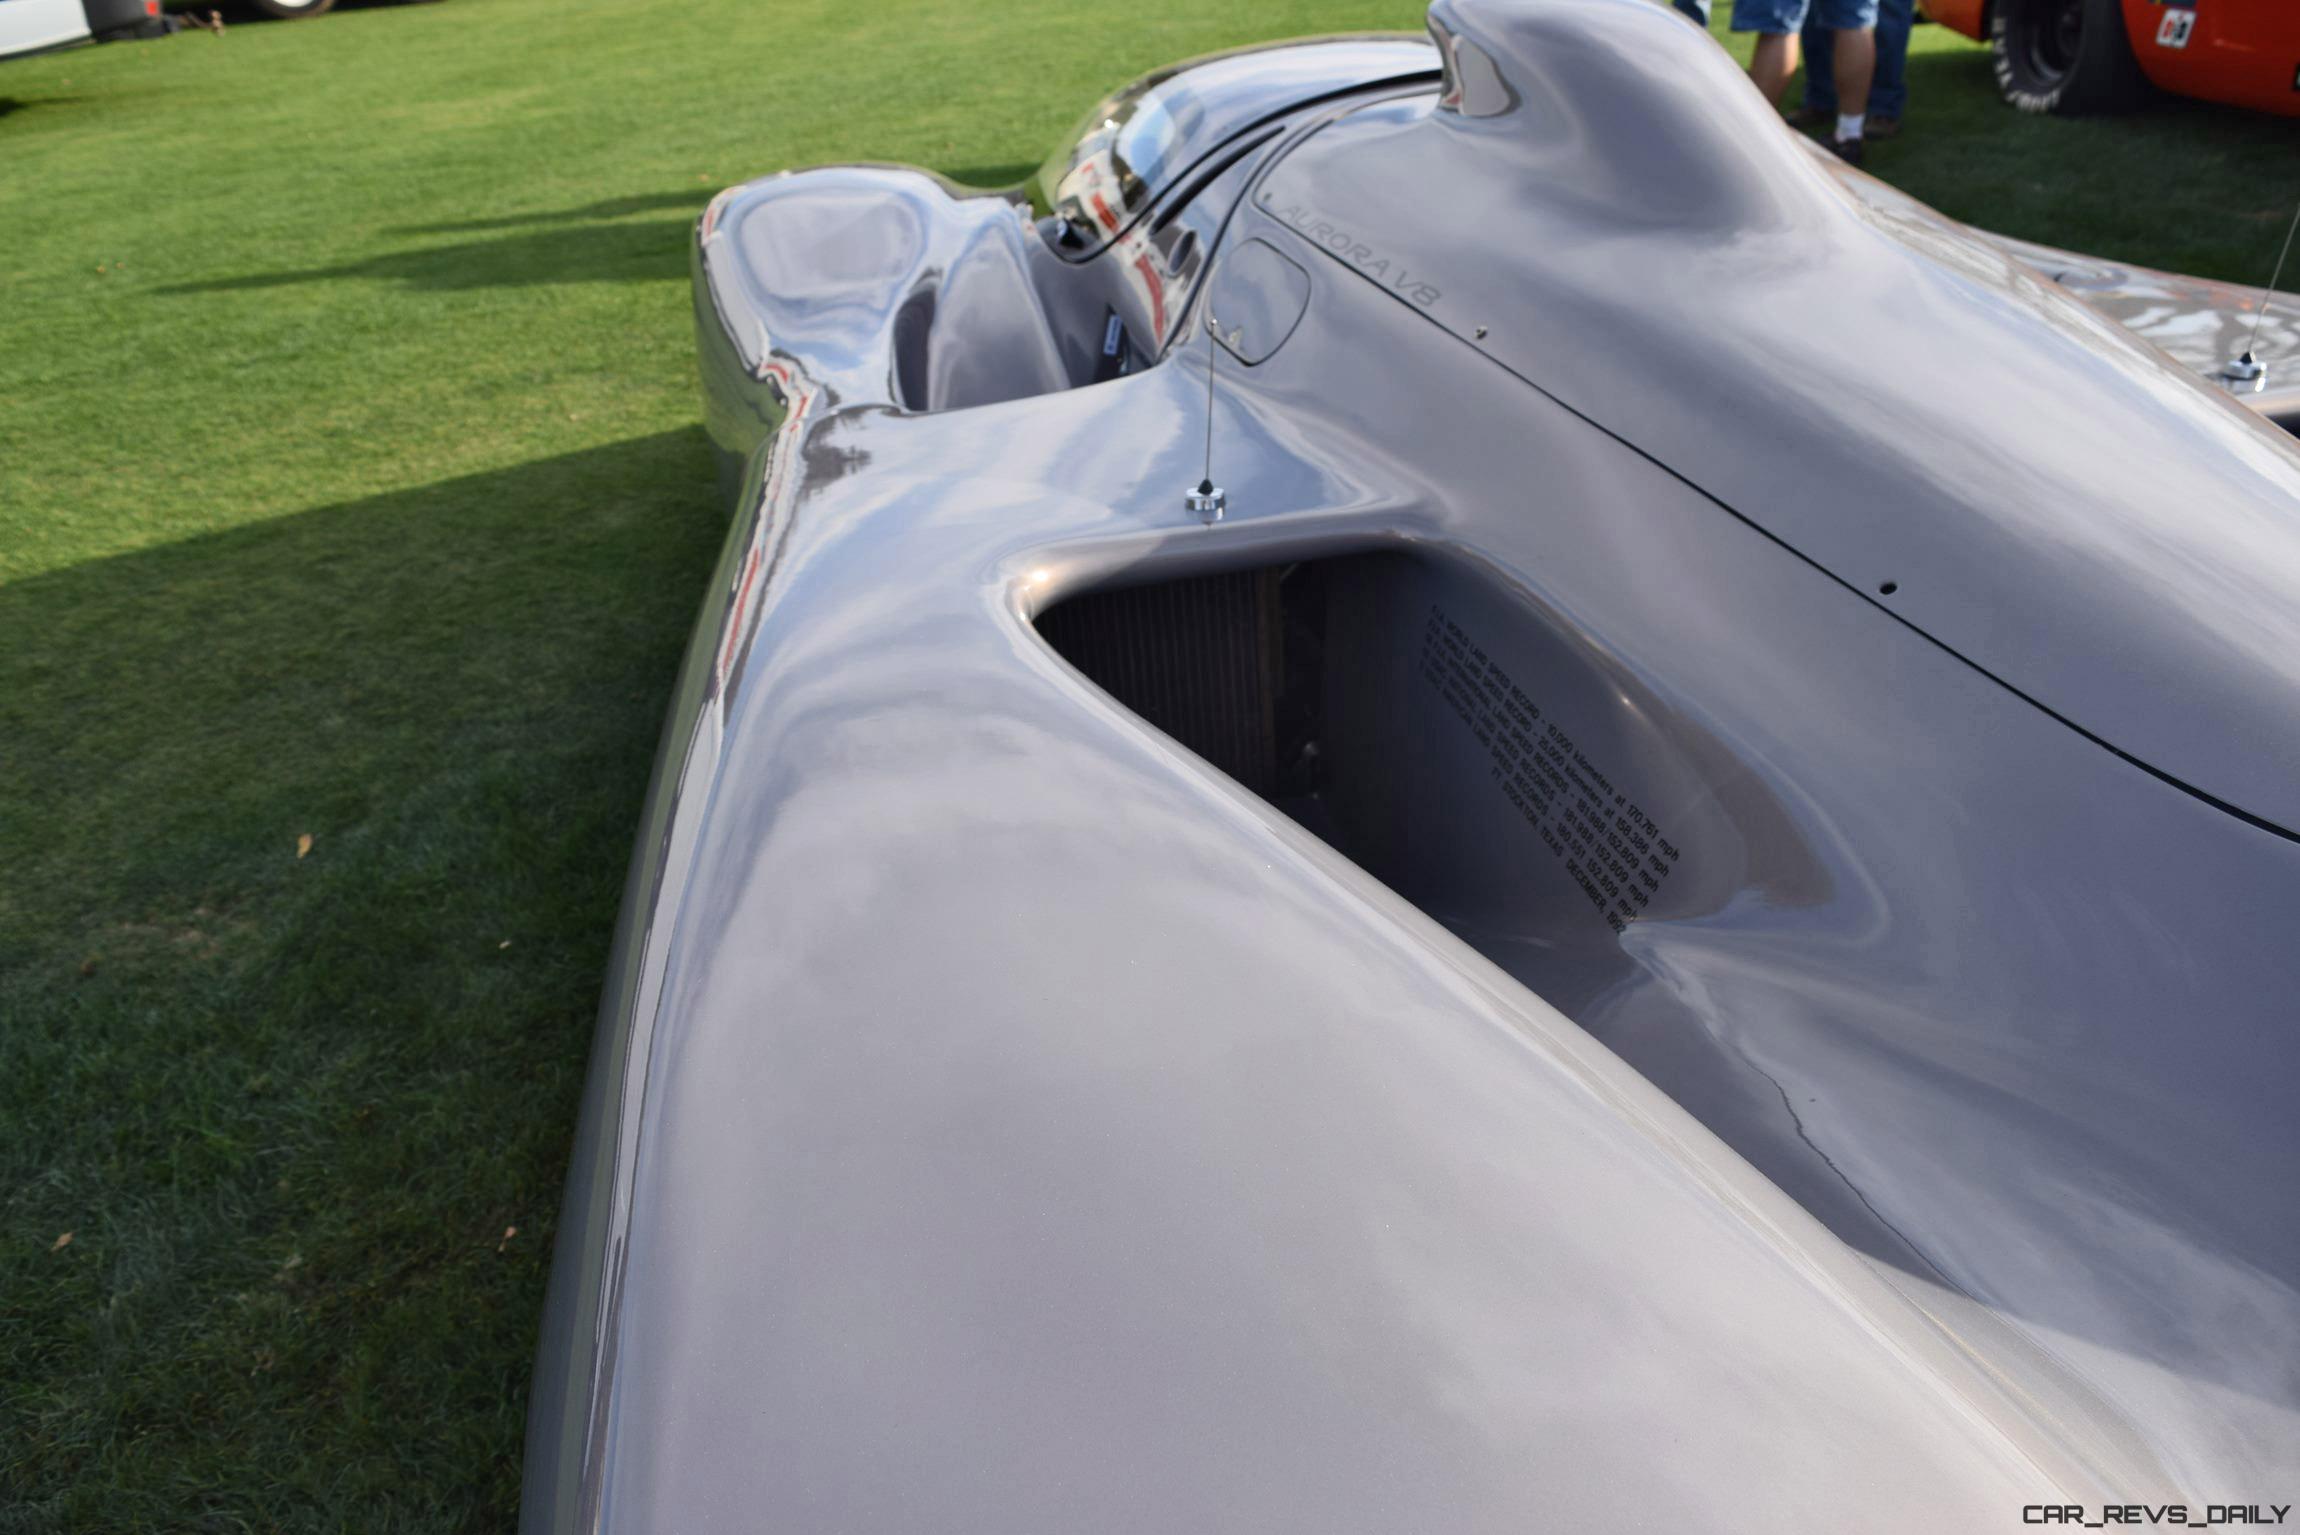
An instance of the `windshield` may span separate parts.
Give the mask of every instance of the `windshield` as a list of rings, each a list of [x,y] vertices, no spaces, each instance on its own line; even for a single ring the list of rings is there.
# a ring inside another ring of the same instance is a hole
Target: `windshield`
[[[1098,250],[1124,231],[1197,162],[1227,140],[1271,116],[1335,91],[1436,70],[1435,50],[1423,39],[1367,36],[1261,48],[1180,64],[1144,77],[1101,101],[1043,167],[1033,191],[1041,211],[1059,216],[1078,236],[1077,249]]]
[[[1101,244],[1119,234],[1152,200],[1182,166],[1176,162],[1207,118],[1205,103],[1189,84],[1169,71],[1142,80],[1101,102],[1081,126],[1067,150],[1047,166],[1048,209]]]

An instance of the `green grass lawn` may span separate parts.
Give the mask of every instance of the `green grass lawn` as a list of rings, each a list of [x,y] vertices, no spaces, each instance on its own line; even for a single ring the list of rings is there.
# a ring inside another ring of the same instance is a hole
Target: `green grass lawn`
[[[915,161],[976,182],[1013,180],[1101,90],[1170,58],[1270,36],[1419,22],[1413,0],[920,3],[915,0],[451,0],[0,63],[0,1209],[0,1530],[506,1529],[514,1517],[524,1396],[562,1167],[632,828],[672,670],[722,530],[692,388],[683,244],[691,217],[720,185],[788,165],[847,157]],[[2295,195],[2294,126],[2188,106],[2120,122],[2024,121],[1995,104],[1979,49],[1920,30],[1908,137],[1877,152],[1872,168],[1957,215],[2040,240],[2259,281]]]

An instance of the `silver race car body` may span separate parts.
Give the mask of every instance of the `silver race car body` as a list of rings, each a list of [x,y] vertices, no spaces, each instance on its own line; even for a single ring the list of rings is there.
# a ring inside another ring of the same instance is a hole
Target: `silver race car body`
[[[1807,151],[1700,32],[1645,0],[1438,0],[1428,42],[1357,37],[1200,61],[1114,96],[1027,193],[978,194],[890,166],[810,170],[723,193],[698,228],[696,300],[706,399],[735,517],[678,691],[632,873],[567,1202],[529,1432],[528,1531],[1988,1530],[2037,1523],[2037,1508],[2300,1503],[2300,442],[2156,343],[2188,336],[2139,275],[1978,235]]]

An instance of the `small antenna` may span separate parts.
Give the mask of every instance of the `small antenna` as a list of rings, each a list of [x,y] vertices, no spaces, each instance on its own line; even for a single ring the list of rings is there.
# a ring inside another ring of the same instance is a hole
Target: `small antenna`
[[[1209,303],[1205,315],[1207,399],[1204,470],[1201,482],[1186,494],[1186,507],[1209,525],[1221,520],[1226,510],[1226,493],[1211,480],[1211,462],[1215,389],[1216,320]]]
[[[2222,367],[2221,373],[2224,378],[2236,383],[2248,384],[2255,392],[2265,387],[2267,368],[2256,357],[2258,335],[2275,298],[2283,267],[2291,249],[2295,231],[2300,231],[2300,204],[2296,204],[2295,211],[2264,294],[2245,348],[2240,356]]]

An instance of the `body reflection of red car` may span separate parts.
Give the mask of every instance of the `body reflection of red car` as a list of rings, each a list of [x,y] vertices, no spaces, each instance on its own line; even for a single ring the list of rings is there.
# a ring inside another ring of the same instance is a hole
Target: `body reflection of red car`
[[[2300,7],[2289,0],[1926,0],[1932,20],[1993,46],[1997,81],[2007,100],[2024,111],[2075,114],[2127,110],[2142,104],[2154,89],[2286,115],[2300,115]]]

